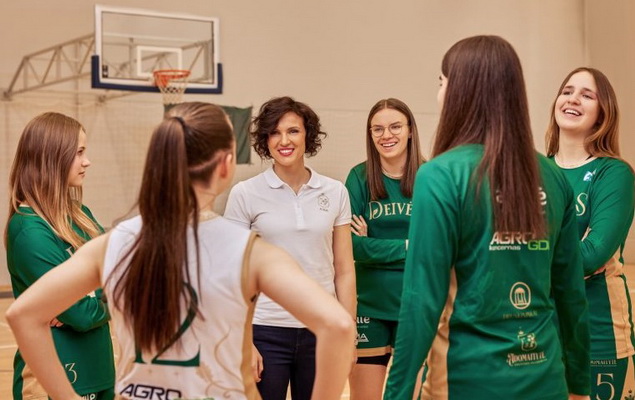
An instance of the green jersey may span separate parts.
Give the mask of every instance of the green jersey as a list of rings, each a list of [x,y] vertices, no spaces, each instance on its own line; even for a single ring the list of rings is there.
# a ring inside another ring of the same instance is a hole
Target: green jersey
[[[352,168],[346,180],[346,186],[349,192],[352,214],[363,217],[368,225],[368,237],[353,235],[353,249],[355,262],[358,300],[358,315],[362,316],[394,321],[398,319],[401,296],[406,250],[406,244],[413,201],[402,194],[399,181],[383,175],[383,181],[387,194],[387,198],[371,201],[366,172],[366,161]]]
[[[633,326],[630,297],[623,270],[622,252],[633,218],[635,200],[634,177],[630,168],[625,162],[612,158],[596,158],[580,167],[562,169],[573,189],[576,205],[577,223],[584,269],[586,289],[589,306],[591,341],[591,359],[596,360],[620,359],[635,354],[633,343]]]
[[[101,289],[92,296],[86,296],[56,318],[64,324],[60,327],[51,329],[57,353],[75,390],[80,394],[94,393],[114,386],[114,364],[113,351],[108,324],[109,316],[106,304],[101,300]],[[11,278],[13,293],[16,298],[45,273],[70,258],[73,252],[72,246],[58,237],[47,222],[40,217],[29,207],[20,207],[20,212],[13,215],[8,223],[7,262]],[[26,399],[40,394],[41,389],[18,351],[14,360],[14,399]],[[86,234],[73,225],[76,232],[88,239]],[[94,220],[88,208],[82,207],[85,213]]]
[[[428,369],[422,398],[447,399],[535,399],[545,400],[566,399],[568,393],[589,394],[588,315],[579,250],[572,192],[565,178],[546,157],[537,156],[542,180],[539,194],[547,222],[548,235],[543,239],[526,232],[500,232],[494,230],[492,205],[488,179],[484,180],[477,197],[474,188],[474,173],[483,155],[483,145],[463,145],[438,156],[421,167],[416,178],[402,299],[394,360],[384,399],[411,399],[417,373],[427,355]],[[562,343],[554,320],[554,313],[558,314]]]

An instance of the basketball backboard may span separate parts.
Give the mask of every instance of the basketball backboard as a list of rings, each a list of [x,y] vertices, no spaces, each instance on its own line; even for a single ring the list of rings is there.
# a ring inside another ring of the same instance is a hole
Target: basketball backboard
[[[95,5],[95,54],[92,59],[92,87],[97,88],[137,91],[159,92],[153,81],[153,71],[167,69],[190,70],[190,76],[186,93],[222,93],[222,66],[219,60],[219,22],[217,18],[183,14],[158,12],[147,10]]]

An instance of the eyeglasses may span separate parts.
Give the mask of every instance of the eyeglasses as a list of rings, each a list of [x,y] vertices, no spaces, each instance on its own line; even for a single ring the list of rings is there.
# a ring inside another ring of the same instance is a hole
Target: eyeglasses
[[[370,127],[370,131],[373,137],[382,137],[386,129],[393,135],[398,135],[401,133],[404,126],[410,125],[406,123],[394,123],[387,127],[377,125]]]

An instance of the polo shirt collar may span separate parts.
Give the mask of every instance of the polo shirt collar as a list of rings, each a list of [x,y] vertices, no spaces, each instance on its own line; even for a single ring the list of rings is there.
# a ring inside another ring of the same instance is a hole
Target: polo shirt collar
[[[285,184],[277,175],[274,171],[272,166],[264,172],[265,179],[270,187],[274,189],[280,188]],[[307,166],[305,167],[311,172],[311,176],[309,180],[305,185],[314,189],[322,186],[320,175],[311,168]]]

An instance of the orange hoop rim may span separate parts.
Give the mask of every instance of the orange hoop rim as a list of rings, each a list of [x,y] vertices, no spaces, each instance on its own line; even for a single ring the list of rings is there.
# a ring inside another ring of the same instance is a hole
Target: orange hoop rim
[[[164,70],[159,70],[153,71],[154,80],[157,87],[163,88],[167,87],[171,80],[182,79],[189,77],[191,70],[167,69]]]

